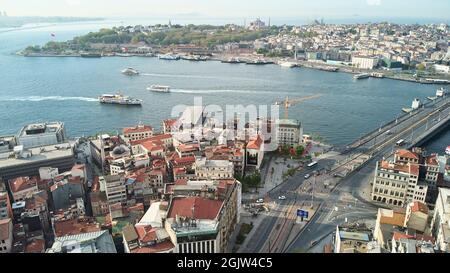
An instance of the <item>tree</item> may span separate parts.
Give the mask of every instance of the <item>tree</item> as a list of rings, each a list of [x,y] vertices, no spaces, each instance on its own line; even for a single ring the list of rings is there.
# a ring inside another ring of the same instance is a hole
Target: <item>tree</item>
[[[300,157],[303,153],[305,149],[303,146],[299,145],[296,147],[296,155]]]
[[[416,68],[416,69],[420,71],[424,71],[425,69],[425,65],[421,63],[417,65]]]

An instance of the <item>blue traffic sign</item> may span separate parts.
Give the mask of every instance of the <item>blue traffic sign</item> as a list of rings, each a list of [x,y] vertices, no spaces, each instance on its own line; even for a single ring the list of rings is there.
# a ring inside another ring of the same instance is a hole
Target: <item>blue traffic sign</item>
[[[297,212],[297,216],[303,218],[308,218],[309,214],[309,212],[307,211],[298,209]]]

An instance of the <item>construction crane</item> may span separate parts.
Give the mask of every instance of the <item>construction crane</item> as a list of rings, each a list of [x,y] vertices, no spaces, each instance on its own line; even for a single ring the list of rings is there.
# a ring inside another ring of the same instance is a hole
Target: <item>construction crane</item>
[[[318,94],[314,95],[301,98],[293,99],[289,99],[287,96],[284,101],[274,103],[277,105],[282,105],[284,108],[284,115],[285,119],[288,119],[288,112],[289,108],[295,105],[305,101],[314,99],[318,98],[322,96],[322,94]]]

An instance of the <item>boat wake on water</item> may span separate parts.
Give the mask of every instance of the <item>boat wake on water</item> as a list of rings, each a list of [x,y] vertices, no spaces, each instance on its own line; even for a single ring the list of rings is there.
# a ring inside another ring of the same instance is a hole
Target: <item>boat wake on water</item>
[[[93,102],[98,102],[98,99],[86,97],[74,97],[54,96],[28,96],[26,97],[0,97],[0,101],[28,101],[32,102],[47,101],[71,101],[76,100],[80,101]]]
[[[172,94],[173,93],[192,94],[208,94],[227,93],[231,93],[252,94],[272,94],[276,93],[279,94],[284,92],[263,91],[253,90],[234,90],[230,89],[212,90],[207,89],[203,90],[199,90],[191,89],[193,90],[187,89],[171,89]]]

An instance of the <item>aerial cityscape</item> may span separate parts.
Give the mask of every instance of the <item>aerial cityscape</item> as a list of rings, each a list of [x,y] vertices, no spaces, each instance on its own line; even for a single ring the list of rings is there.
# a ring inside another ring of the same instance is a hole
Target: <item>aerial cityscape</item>
[[[419,3],[406,14],[390,13],[401,1],[351,0],[354,10],[348,6],[337,17],[331,11],[345,8],[333,1],[319,0],[315,5],[303,0],[304,8],[299,13],[270,4],[252,10],[248,3],[233,14],[230,6],[205,7],[194,0],[191,7],[183,9],[180,0],[171,1],[178,6],[172,11],[161,1],[154,1],[154,14],[150,16],[133,7],[122,13],[115,7],[98,11],[105,1],[50,1],[34,11],[21,1],[0,4],[0,164],[0,253],[60,253],[202,254],[287,253],[450,253],[450,30],[448,12],[450,4],[440,0],[432,4]],[[191,267],[188,261],[178,267],[215,268],[209,259]],[[272,267],[272,260],[262,262],[255,267]],[[317,4],[330,3],[322,12]],[[130,0],[146,7],[142,0]],[[286,6],[296,3],[286,0]]]

